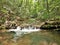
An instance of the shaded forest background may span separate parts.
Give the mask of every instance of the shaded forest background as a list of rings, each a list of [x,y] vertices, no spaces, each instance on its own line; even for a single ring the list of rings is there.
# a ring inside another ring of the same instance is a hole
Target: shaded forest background
[[[59,17],[60,13],[60,0],[0,0],[0,23],[3,23],[7,20],[12,21],[16,21],[17,22],[18,21],[20,23],[31,23],[29,24],[34,23],[42,21],[45,21],[49,19],[60,19],[60,15]]]

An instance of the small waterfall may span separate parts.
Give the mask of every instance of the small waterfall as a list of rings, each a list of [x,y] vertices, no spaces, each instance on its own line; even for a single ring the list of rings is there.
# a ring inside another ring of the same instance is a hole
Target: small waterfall
[[[13,39],[16,40],[24,34],[27,34],[33,32],[40,31],[40,29],[32,26],[28,26],[28,28],[24,27],[25,28],[21,28],[19,25],[16,29],[9,29],[8,32],[11,32],[12,31],[16,33],[17,34],[15,34]]]

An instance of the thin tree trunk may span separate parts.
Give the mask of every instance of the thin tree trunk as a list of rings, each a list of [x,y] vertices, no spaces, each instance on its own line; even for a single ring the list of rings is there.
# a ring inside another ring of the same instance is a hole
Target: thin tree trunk
[[[49,7],[48,0],[46,0],[47,4],[46,2],[47,6],[47,12],[49,15]]]

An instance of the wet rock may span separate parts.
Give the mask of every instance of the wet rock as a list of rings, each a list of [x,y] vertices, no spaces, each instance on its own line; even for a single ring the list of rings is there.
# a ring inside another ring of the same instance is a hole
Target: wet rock
[[[42,25],[41,25],[40,29],[50,30],[54,29],[52,30],[57,30],[55,29],[59,30],[60,28],[60,21],[47,21]]]
[[[15,21],[6,21],[4,24],[5,29],[16,29],[17,26]]]

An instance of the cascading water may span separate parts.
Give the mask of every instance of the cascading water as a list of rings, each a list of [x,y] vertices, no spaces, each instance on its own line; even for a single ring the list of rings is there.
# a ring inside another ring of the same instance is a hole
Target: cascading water
[[[12,31],[16,33],[17,34],[15,34],[13,39],[16,40],[24,34],[27,34],[33,32],[40,31],[40,28],[36,29],[38,28],[31,26],[33,27],[29,26],[28,28],[23,27],[25,28],[21,28],[19,25],[16,29],[9,29],[8,32],[11,32]]]

